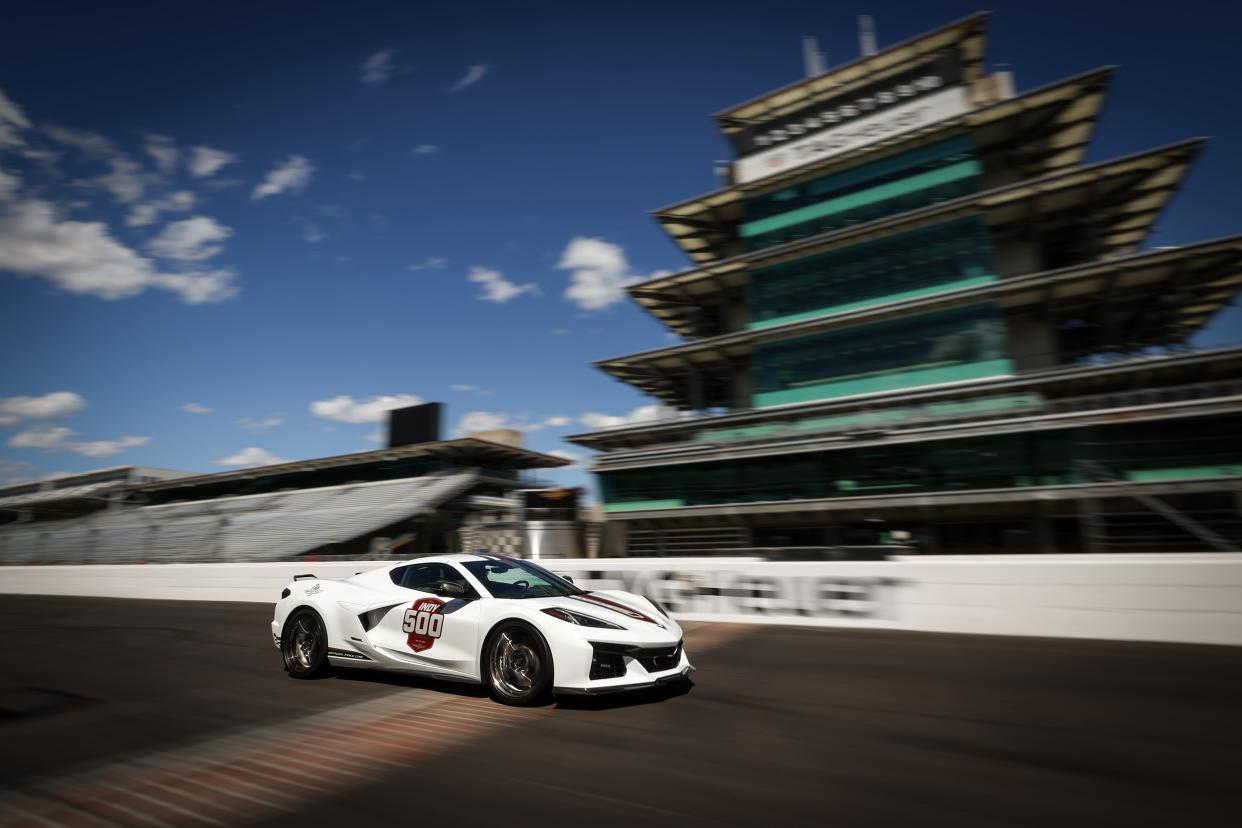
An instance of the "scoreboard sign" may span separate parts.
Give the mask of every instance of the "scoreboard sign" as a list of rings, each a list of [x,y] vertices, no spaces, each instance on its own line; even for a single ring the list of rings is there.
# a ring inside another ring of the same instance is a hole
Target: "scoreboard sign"
[[[790,120],[775,127],[767,126],[744,131],[732,139],[741,157],[734,163],[734,183],[746,183],[857,149],[875,142],[966,114],[972,109],[966,88],[961,82],[961,73],[956,60],[941,59],[897,78],[846,97],[833,99],[791,116]]]
[[[565,488],[561,489],[537,490],[527,490],[523,492],[524,506],[527,511],[544,509],[571,510],[575,512],[577,508],[578,490],[574,488]]]

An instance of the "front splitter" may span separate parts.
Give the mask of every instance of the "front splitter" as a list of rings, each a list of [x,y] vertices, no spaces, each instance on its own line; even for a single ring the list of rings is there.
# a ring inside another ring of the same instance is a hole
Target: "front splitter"
[[[571,695],[590,696],[603,695],[648,689],[665,685],[685,679],[696,669],[692,665],[688,665],[676,673],[645,682],[593,688],[564,688],[554,687],[552,691],[554,695]]]

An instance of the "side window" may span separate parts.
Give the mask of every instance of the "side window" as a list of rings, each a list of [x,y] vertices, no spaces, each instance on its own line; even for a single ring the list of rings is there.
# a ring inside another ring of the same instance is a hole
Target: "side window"
[[[423,591],[428,591],[428,587],[441,577],[441,565],[436,563],[416,564],[400,568],[393,571],[392,576],[394,583],[405,588]]]
[[[444,563],[436,565],[440,568],[435,580],[443,580],[452,583],[459,584],[464,587],[468,598],[478,598],[478,592],[467,580],[465,576],[455,567],[450,564]]]
[[[442,563],[427,563],[404,566],[392,571],[391,576],[395,584],[405,588],[427,592],[431,591],[430,587],[437,581],[443,580],[455,583],[459,583],[466,588],[468,596],[477,597],[477,591],[469,584],[461,573],[450,565]]]

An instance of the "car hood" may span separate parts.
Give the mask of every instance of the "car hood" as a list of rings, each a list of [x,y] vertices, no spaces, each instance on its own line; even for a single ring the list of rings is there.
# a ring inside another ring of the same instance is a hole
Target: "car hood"
[[[554,607],[584,614],[632,629],[650,626],[652,630],[667,630],[680,636],[680,626],[658,611],[645,599],[634,594],[620,591],[589,591],[579,595],[526,599],[519,599],[523,604],[540,609]]]

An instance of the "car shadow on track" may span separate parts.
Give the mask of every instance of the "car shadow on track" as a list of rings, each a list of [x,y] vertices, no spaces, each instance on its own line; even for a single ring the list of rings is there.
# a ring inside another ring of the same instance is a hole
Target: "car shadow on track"
[[[653,688],[593,696],[564,695],[555,696],[554,700],[539,706],[559,709],[601,711],[663,702],[688,694],[694,686],[693,680],[688,679]],[[314,680],[337,680],[362,682],[414,689],[429,690],[443,695],[474,698],[486,698],[489,694],[483,686],[421,677],[415,675],[343,668],[336,668]]]
[[[686,680],[648,689],[622,692],[593,696],[564,695],[556,697],[555,708],[560,709],[602,711],[635,706],[660,703],[688,694],[694,686],[693,680]]]
[[[460,682],[456,682],[407,674],[385,672],[377,670],[366,670],[342,668],[336,668],[322,678],[364,682],[414,689],[423,689],[451,696],[459,696],[481,698],[488,695],[483,686]]]

